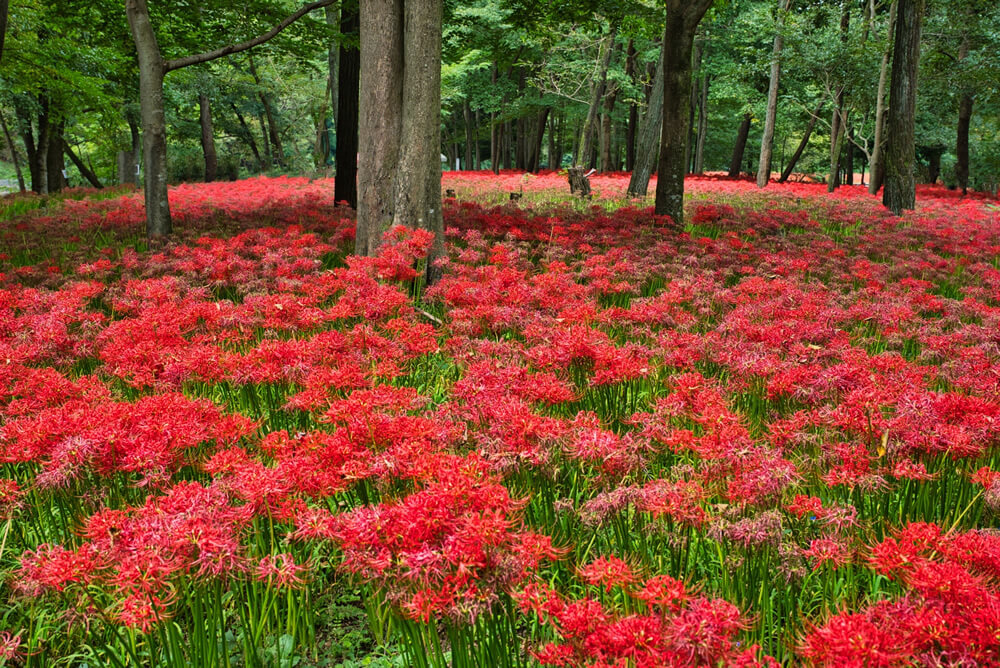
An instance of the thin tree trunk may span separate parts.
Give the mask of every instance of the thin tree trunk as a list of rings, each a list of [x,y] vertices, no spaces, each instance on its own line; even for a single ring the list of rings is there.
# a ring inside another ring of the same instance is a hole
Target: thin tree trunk
[[[275,163],[268,134],[267,126],[263,111],[260,111],[257,115],[257,122],[260,128],[265,159],[265,170],[273,167]]]
[[[844,183],[849,186],[854,186],[854,172],[855,152],[854,129],[850,128],[848,132],[848,136],[846,156],[845,174]]]
[[[883,204],[897,215],[901,215],[902,211],[915,208],[915,110],[922,21],[925,7],[925,0],[899,0],[890,88],[890,105],[887,126],[886,170]]]
[[[47,167],[48,191],[51,193],[60,191],[69,185],[66,175],[62,133],[64,128],[64,122],[58,122],[50,123],[49,136],[46,159]]]
[[[695,158],[694,173],[699,174],[704,174],[704,154],[707,132],[707,123],[708,121],[707,110],[709,87],[709,78],[706,73],[702,78],[701,93],[699,106],[698,127],[699,127],[697,144],[695,152]]]
[[[555,114],[550,114],[548,124],[548,156],[547,169],[554,170],[561,168],[561,156],[557,156],[557,151],[556,122]]]
[[[665,36],[647,107],[640,122],[638,132],[637,154],[627,190],[627,194],[632,197],[643,197],[647,194],[649,181],[658,155],[662,127],[664,94],[664,59],[669,35]]]
[[[12,160],[14,165],[20,192],[26,192],[26,188],[25,181],[16,147],[13,141],[7,124],[4,115],[0,111],[0,122],[8,148],[11,154]],[[7,3],[4,1],[4,6]]]
[[[785,183],[790,176],[808,144],[810,138],[822,108],[822,101],[811,114],[804,134],[798,146],[782,172],[778,182]]]
[[[636,145],[635,145],[639,114],[638,105],[633,102],[629,106],[629,110],[625,136],[625,169],[630,172],[633,170],[635,162]],[[634,84],[638,86],[636,59],[637,55],[633,40],[630,39],[627,49],[626,68],[626,74]]]
[[[76,167],[82,176],[94,187],[99,189],[104,187],[96,175],[82,160],[73,150],[69,144],[63,138],[62,143],[64,151]]]
[[[833,192],[840,184],[840,156],[842,149],[846,126],[846,119],[843,115],[843,92],[841,91],[834,99],[834,107],[831,130],[830,171],[827,183],[827,192]]]
[[[475,137],[473,122],[473,115],[467,99],[463,104],[463,115],[465,127],[465,153],[463,169],[467,171],[472,169]]]
[[[601,102],[604,96],[607,83],[607,74],[614,52],[614,45],[617,34],[617,25],[613,25],[608,38],[606,51],[603,55],[597,79],[593,87],[588,113],[582,131],[578,158],[580,162],[585,162],[590,158],[593,142],[594,128],[596,124]]]
[[[731,178],[736,178],[740,176],[741,172],[741,168],[752,120],[752,114],[749,112],[745,112],[739,128],[735,145],[729,168],[728,175]]]
[[[531,158],[529,166],[529,171],[536,174],[540,168],[540,159],[546,126],[550,111],[550,107],[546,107],[538,112],[538,117],[535,126],[535,134],[531,149]]]
[[[201,143],[203,150],[205,168],[204,177],[204,182],[211,182],[217,180],[218,162],[214,138],[214,128],[211,113],[210,101],[206,93],[199,93],[199,101],[201,136]]]
[[[126,0],[126,13],[137,50],[140,76],[140,103],[143,129],[145,180],[144,185],[147,231],[149,237],[161,237],[171,234],[172,228],[168,198],[166,152],[166,124],[163,92],[164,64],[149,17],[146,0]]]
[[[32,128],[32,120],[24,110],[20,106],[15,106],[15,112],[21,137],[25,146],[32,191],[39,192],[38,188],[40,183],[38,172],[38,166],[36,158],[37,154],[37,146],[34,134]]]
[[[790,6],[791,0],[779,0],[776,18],[776,32],[773,43],[766,114],[757,174],[757,187],[762,188],[766,187],[770,179],[773,149],[773,139],[775,130],[780,74],[780,64],[783,47],[783,33],[785,16]]]
[[[683,226],[683,204],[685,167],[684,158],[689,131],[688,124],[691,83],[691,59],[695,33],[702,18],[713,0],[666,0],[665,34],[670,38],[665,41],[664,58],[663,96],[664,100],[655,206],[655,214],[669,216],[677,227]]]
[[[478,172],[481,168],[481,161],[480,148],[478,134],[480,126],[480,113],[477,109],[474,115],[476,133],[474,143],[474,169]]]
[[[361,4],[360,15],[361,56],[360,63],[360,109],[359,140],[365,142],[366,150],[359,154],[358,171],[359,189],[355,246],[357,255],[373,255],[381,242],[383,234],[393,223],[394,180],[398,168],[403,109],[402,99],[403,79],[403,0],[366,0]]]
[[[613,129],[612,124],[612,116],[618,92],[618,86],[615,84],[605,97],[604,108],[604,112],[601,121],[602,125],[601,142],[601,150],[600,167],[602,172],[613,171],[614,167],[611,158],[611,149]]]
[[[339,130],[336,117],[339,107],[339,64],[341,49],[337,40],[331,40],[328,50],[328,73],[331,104],[330,108],[333,116],[334,130]],[[327,25],[332,29],[342,33],[344,29],[341,25],[341,8],[329,6],[325,10],[325,17]]]
[[[337,78],[339,90],[337,95],[336,122],[337,134],[335,162],[336,175],[334,185],[334,198],[336,202],[344,201],[354,209],[358,209],[358,188],[357,184],[359,143],[359,119],[360,53],[357,48],[342,46],[339,53]],[[341,31],[346,35],[355,35],[359,29],[359,17],[357,11],[352,9],[342,9],[341,22]]]
[[[284,167],[286,163],[281,136],[278,128],[277,121],[269,96],[262,92],[259,96],[262,104],[267,125],[267,130],[271,145],[273,158],[279,166]]]
[[[251,150],[258,165],[258,169],[263,171],[264,165],[259,149],[252,133],[243,115],[233,103],[231,107],[235,114],[240,125],[240,134]]]
[[[888,78],[890,59],[892,52],[898,4],[897,0],[893,0],[891,5],[888,32],[888,45],[883,52],[877,89],[874,140],[869,172],[869,184],[868,189],[870,194],[876,194],[881,187],[884,179],[884,135],[886,119],[886,89]]]
[[[969,166],[969,135],[974,99],[971,91],[966,90],[962,93],[959,103],[956,146],[956,164],[955,171],[958,184],[964,196],[968,192]],[[969,47],[969,37],[965,32],[959,51],[959,62],[963,61],[968,57]]]
[[[692,85],[688,87],[689,92],[688,116],[687,121],[688,135],[685,142],[684,160],[685,172],[690,174],[693,170],[693,161],[692,159],[693,149],[697,142],[695,118],[695,113],[698,106],[698,89]],[[695,39],[693,47],[693,73],[701,73],[703,39]]]

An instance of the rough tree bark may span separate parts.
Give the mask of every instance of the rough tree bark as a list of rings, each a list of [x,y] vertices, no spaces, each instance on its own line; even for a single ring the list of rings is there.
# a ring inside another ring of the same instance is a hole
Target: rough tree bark
[[[250,49],[271,39],[304,15],[316,9],[333,4],[336,0],[318,0],[302,6],[268,31],[249,40],[224,46],[214,50],[166,61],[162,57],[150,19],[146,0],[125,0],[126,15],[137,51],[140,77],[140,104],[143,130],[147,235],[151,237],[162,237],[171,233],[172,229],[167,191],[166,148],[166,130],[163,88],[164,77],[167,72],[216,59]]]
[[[728,172],[729,178],[736,178],[740,176],[742,169],[742,164],[749,133],[752,121],[752,114],[749,112],[745,112],[739,127],[735,144]]]
[[[359,155],[358,170],[359,185],[355,250],[357,255],[373,255],[381,242],[382,235],[393,223],[394,181],[398,166],[403,110],[402,98],[403,80],[403,35],[402,0],[363,0],[360,9],[360,110],[359,139],[365,142],[365,151]]]
[[[778,0],[776,19],[776,32],[773,43],[767,104],[763,134],[757,172],[757,187],[762,188],[766,187],[770,179],[773,148],[773,142],[776,120],[780,73],[780,64],[783,47],[783,33],[785,16],[790,7],[791,0]]]
[[[684,156],[689,133],[688,122],[691,86],[691,60],[694,38],[698,25],[711,4],[713,0],[665,0],[666,12],[663,69],[663,113],[655,204],[655,214],[670,216],[676,227],[683,226],[683,203],[685,167]]]
[[[891,5],[887,39],[887,46],[882,55],[877,91],[874,138],[872,154],[870,162],[870,172],[868,189],[870,194],[876,194],[881,187],[884,179],[884,134],[886,118],[886,89],[888,78],[890,58],[892,54],[892,45],[895,29],[898,2],[894,0]]]
[[[214,138],[214,127],[212,122],[210,101],[206,93],[199,93],[199,100],[201,139],[205,166],[204,177],[204,182],[211,182],[216,180],[218,171],[218,162]]]
[[[339,50],[337,79],[338,85],[336,116],[336,143],[334,197],[336,202],[345,201],[351,208],[358,209],[358,192],[357,188],[358,160],[360,53],[357,47],[342,45]],[[357,35],[359,28],[359,18],[357,10],[344,8],[341,14],[341,32],[346,35]]]
[[[601,62],[597,80],[594,84],[587,116],[584,122],[577,159],[573,163],[588,161],[590,157],[593,145],[593,136],[601,102],[604,96],[607,83],[607,74],[614,52],[614,45],[617,34],[617,25],[613,25],[611,29],[603,59]]]
[[[626,195],[633,197],[643,197],[647,194],[649,181],[658,155],[660,134],[662,129],[664,90],[664,58],[668,35],[665,35],[646,110],[639,124],[636,156]]]
[[[894,43],[890,88],[890,103],[886,131],[888,136],[885,157],[885,185],[883,193],[883,204],[898,216],[905,210],[915,208],[915,147],[914,143],[916,95],[922,21],[925,7],[925,0],[898,0],[897,19]]]

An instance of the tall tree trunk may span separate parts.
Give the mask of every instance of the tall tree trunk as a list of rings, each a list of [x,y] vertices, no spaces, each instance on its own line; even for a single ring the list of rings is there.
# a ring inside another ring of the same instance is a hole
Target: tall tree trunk
[[[64,122],[60,121],[51,123],[46,160],[47,164],[48,191],[51,193],[60,191],[68,185],[65,166],[63,139]]]
[[[480,126],[480,114],[479,110],[476,110],[474,117],[476,132],[474,143],[474,169],[478,172],[481,168],[481,163],[480,148],[478,134]]]
[[[827,192],[833,192],[840,184],[840,158],[846,126],[846,119],[843,114],[843,92],[841,91],[834,99],[834,108],[831,127],[830,173],[827,182]]]
[[[258,165],[258,170],[263,171],[265,167],[263,160],[257,144],[254,138],[253,134],[244,117],[234,104],[231,106],[236,116],[240,126],[240,134],[242,138],[247,144],[251,151]]]
[[[886,155],[885,187],[883,194],[883,204],[897,215],[904,210],[915,208],[915,177],[914,173],[915,153],[915,110],[922,21],[925,7],[925,0],[898,0],[898,11],[890,86],[890,105],[886,131],[888,136]]]
[[[607,83],[607,74],[614,52],[614,45],[617,34],[617,25],[613,25],[608,38],[606,50],[603,55],[597,79],[593,85],[588,113],[583,126],[578,155],[578,160],[582,163],[586,163],[591,154],[593,143],[593,136],[601,102],[604,96]]]
[[[810,138],[822,108],[822,100],[811,114],[804,134],[798,146],[783,170],[778,181],[780,183],[785,183],[790,176],[808,144]]]
[[[601,121],[602,125],[600,167],[602,172],[613,171],[617,166],[612,166],[611,152],[612,136],[613,132],[612,121],[612,116],[617,97],[618,89],[618,85],[613,85],[610,91],[606,94],[604,104],[604,110]]]
[[[546,126],[550,111],[550,107],[546,107],[538,112],[538,116],[535,125],[535,132],[531,147],[529,166],[529,171],[536,174],[540,168],[542,147]]]
[[[268,134],[267,126],[262,109],[257,115],[257,122],[260,128],[265,160],[265,169],[269,169],[273,167],[275,163]]]
[[[381,242],[383,234],[393,223],[394,181],[398,167],[403,110],[403,0],[363,0],[360,10],[360,110],[359,139],[365,143],[365,150],[359,154],[358,169],[359,190],[355,246],[357,255],[373,255]]]
[[[357,48],[342,46],[339,53],[337,78],[339,90],[337,96],[336,121],[337,139],[336,143],[334,197],[337,202],[344,201],[354,209],[358,209],[358,189],[357,185],[359,137],[359,93],[361,64],[360,59],[360,52]],[[353,35],[358,33],[360,20],[356,10],[342,9],[341,30],[344,35]]]
[[[549,117],[548,140],[548,156],[547,169],[554,170],[561,168],[561,156],[558,155],[557,146],[556,115],[551,113]]]
[[[336,117],[339,107],[339,64],[341,48],[338,44],[338,40],[331,40],[328,50],[328,75],[331,104],[330,108],[333,116],[334,130],[338,130]],[[325,10],[325,17],[327,25],[332,29],[343,34],[345,29],[341,24],[340,7],[328,6]]]
[[[211,115],[210,101],[206,93],[199,93],[199,101],[201,136],[201,143],[203,150],[205,168],[204,177],[204,182],[211,182],[216,180],[218,171],[218,162],[214,138],[214,128]]]
[[[163,92],[164,64],[149,17],[146,0],[125,0],[126,12],[137,51],[140,75],[140,104],[143,128],[143,153],[145,173],[144,185],[147,233],[151,237],[162,237],[171,233],[172,229],[168,198],[166,152],[166,125]]]
[[[625,136],[625,169],[630,172],[634,169],[636,148],[635,143],[639,115],[638,110],[638,105],[633,102],[629,104],[629,110]],[[637,55],[633,40],[630,39],[627,49],[626,68],[626,74],[635,86],[639,84],[637,74],[638,70],[636,62]]]
[[[440,271],[432,262],[444,254],[443,223],[441,208],[440,115],[441,58],[443,0],[426,0],[420,3],[405,2],[403,9],[403,60],[402,99],[405,103],[401,126],[399,162],[395,182],[396,187],[393,224],[427,230],[435,235],[428,260],[428,280],[434,283]]]
[[[683,226],[683,204],[685,168],[684,158],[689,131],[688,124],[691,83],[691,58],[695,34],[698,25],[713,0],[666,0],[665,36],[663,67],[663,118],[661,132],[655,207],[656,215],[668,215],[677,227]]]
[[[20,192],[26,192],[26,187],[18,153],[4,116],[0,111],[0,124],[14,165]]]
[[[646,110],[641,119],[638,130],[637,154],[627,190],[627,194],[632,197],[643,197],[647,194],[649,181],[658,156],[663,119],[664,87],[664,60],[669,34],[664,39]]]
[[[956,146],[956,164],[955,171],[958,184],[962,191],[963,195],[967,194],[969,173],[969,133],[973,108],[973,95],[971,91],[965,89],[962,93],[959,103]],[[959,51],[959,62],[963,61],[968,57],[969,47],[969,37],[967,31],[963,36]]]
[[[272,157],[277,164],[282,167],[286,167],[286,161],[279,129],[275,112],[269,96],[263,92],[259,95],[267,125],[267,130],[272,150]]]
[[[749,112],[745,112],[738,131],[728,173],[729,178],[736,178],[740,176],[742,169],[742,164],[746,146],[752,121],[752,114]]]
[[[18,123],[19,132],[25,147],[32,191],[37,192],[41,182],[38,175],[37,152],[37,146],[32,127],[32,120],[26,111],[20,106],[15,106],[15,112]]]
[[[885,94],[888,78],[890,58],[892,53],[898,5],[897,0],[893,0],[890,9],[890,14],[888,30],[888,44],[882,55],[877,91],[874,138],[872,154],[870,162],[869,193],[875,195],[882,186],[885,172],[884,157],[884,136],[886,120],[886,98]]]
[[[698,89],[693,86],[688,87],[690,98],[689,103],[687,107],[688,111],[688,117],[687,121],[688,135],[685,143],[684,162],[686,173],[693,172],[693,162],[692,158],[693,148],[696,144],[697,138],[696,134],[695,115],[698,105]],[[693,47],[693,73],[697,73],[700,75],[701,70],[703,39],[695,39]]]
[[[96,175],[73,150],[69,143],[63,139],[61,143],[66,154],[70,159],[84,178],[94,187],[99,189],[104,187]]]
[[[766,187],[770,179],[777,108],[780,74],[780,64],[783,47],[783,33],[785,16],[789,9],[791,0],[778,0],[776,19],[776,32],[773,43],[767,104],[764,128],[758,165],[757,185],[760,189]]]
[[[708,119],[707,110],[709,86],[709,78],[707,74],[704,74],[701,81],[701,93],[699,103],[698,126],[698,136],[694,162],[694,173],[699,174],[704,174],[704,152],[707,134],[707,125]]]
[[[973,95],[967,92],[962,95],[959,104],[959,114],[957,130],[956,153],[956,178],[964,196],[968,191],[969,167],[969,132],[973,108]]]
[[[848,136],[846,156],[845,175],[844,183],[849,186],[854,186],[854,172],[855,152],[854,129],[850,128],[848,132]]]
[[[463,115],[465,127],[465,148],[463,169],[467,171],[472,169],[475,138],[473,122],[473,114],[467,99],[463,104]]]

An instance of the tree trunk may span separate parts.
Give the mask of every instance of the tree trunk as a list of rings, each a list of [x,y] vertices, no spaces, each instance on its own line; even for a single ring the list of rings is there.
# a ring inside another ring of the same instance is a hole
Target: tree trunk
[[[231,105],[234,112],[240,125],[240,134],[251,150],[258,165],[260,171],[264,171],[264,163],[253,135],[245,119],[242,114],[235,105]]]
[[[785,183],[789,178],[802,154],[807,146],[819,115],[822,109],[822,101],[811,114],[804,134],[798,146],[785,167],[778,181],[780,183]]]
[[[841,91],[834,99],[834,107],[831,130],[830,171],[827,183],[827,192],[833,192],[840,184],[840,156],[842,149],[846,125],[846,119],[843,114],[843,92]]]
[[[5,118],[0,111],[0,124],[14,165],[20,192],[26,192],[26,188],[25,181],[21,167],[19,158],[16,147],[13,141]]]
[[[257,122],[260,127],[265,160],[265,169],[269,169],[273,167],[275,163],[268,134],[266,121],[262,110],[257,115]]]
[[[418,4],[410,0],[403,7],[403,69],[401,102],[405,100],[401,123],[399,159],[395,182],[394,224],[423,229],[435,234],[428,260],[428,281],[435,282],[440,272],[432,262],[444,254],[443,223],[441,208],[440,117],[440,92],[443,0],[426,0]]]
[[[529,165],[529,171],[536,174],[540,168],[540,159],[546,126],[550,111],[550,107],[546,107],[538,112],[538,117],[535,126],[535,133],[531,148],[531,157]]]
[[[888,31],[888,45],[883,52],[878,83],[875,120],[874,143],[870,162],[869,193],[875,195],[881,187],[884,177],[884,134],[886,119],[885,95],[897,13],[897,0],[893,0],[890,9],[890,15]]]
[[[635,144],[638,121],[638,104],[630,103],[625,136],[625,169],[630,172],[634,169],[636,148]],[[638,85],[636,58],[636,53],[633,40],[630,40],[627,47],[626,74],[631,80],[634,85]]]
[[[478,134],[480,126],[480,114],[479,110],[476,110],[474,117],[476,132],[474,143],[474,169],[478,172],[481,168],[480,150]]]
[[[358,169],[359,186],[355,251],[357,255],[373,255],[381,242],[383,234],[393,223],[394,181],[398,167],[403,110],[403,4],[402,0],[363,0],[360,5],[360,108],[359,141],[364,142],[365,150],[359,154]]]
[[[695,115],[698,105],[698,90],[693,85],[688,87],[690,98],[688,106],[688,117],[687,122],[688,134],[685,143],[684,164],[686,173],[691,173],[693,169],[692,153],[697,141],[695,119]],[[693,47],[693,73],[697,73],[700,75],[701,70],[703,39],[695,39]]]
[[[548,157],[547,168],[550,170],[558,170],[561,166],[561,156],[557,155],[556,119],[554,114],[550,114],[549,118],[548,139]]]
[[[51,193],[60,191],[69,184],[66,175],[62,134],[64,127],[64,122],[50,123],[49,136],[46,159],[47,165],[48,192]]]
[[[749,112],[745,112],[739,128],[735,145],[729,168],[728,175],[731,178],[736,178],[740,176],[743,159],[750,129],[752,121],[752,114]]]
[[[773,43],[766,114],[757,174],[757,187],[762,188],[766,187],[770,179],[773,149],[773,139],[775,130],[780,73],[780,64],[783,47],[783,32],[785,16],[789,9],[791,0],[779,0],[776,17],[776,32]]]
[[[637,151],[634,165],[627,190],[627,194],[632,197],[643,197],[647,194],[649,181],[658,155],[663,118],[665,55],[669,35],[665,35],[659,61],[650,93],[648,105],[639,125]]]
[[[336,202],[344,201],[354,209],[358,209],[358,189],[357,185],[359,137],[359,99],[360,53],[357,48],[342,46],[339,53],[338,72],[338,106],[336,110],[336,144],[334,196]],[[359,17],[356,10],[342,9],[341,30],[346,36],[356,34],[359,29]]]
[[[94,187],[99,189],[104,187],[96,175],[73,150],[69,143],[62,139],[62,145],[66,155],[68,156],[82,176]]]
[[[709,78],[706,73],[702,78],[698,120],[698,136],[694,164],[694,173],[699,174],[704,174],[704,151],[707,134],[707,124],[708,120],[707,111],[709,84]]]
[[[32,128],[32,120],[24,110],[20,106],[15,106],[15,112],[18,123],[18,129],[25,147],[32,192],[39,192],[38,188],[40,184],[38,173],[38,166],[36,158],[37,154],[37,147],[34,134]]]
[[[614,51],[614,45],[617,33],[617,25],[613,25],[610,32],[605,53],[601,64],[597,79],[593,86],[590,104],[588,110],[588,114],[584,122],[578,155],[578,161],[586,163],[591,154],[593,143],[594,128],[596,124],[600,105],[604,95],[607,82],[607,74]]]
[[[211,114],[210,101],[206,93],[199,93],[199,101],[201,136],[201,143],[203,150],[205,167],[204,182],[211,182],[216,180],[218,171],[218,162],[214,138],[214,129]]]
[[[286,167],[286,162],[280,132],[278,128],[276,116],[269,96],[262,92],[259,96],[263,108],[267,126],[267,130],[272,150],[272,159],[281,167]]]
[[[962,93],[959,103],[956,148],[956,163],[955,172],[958,184],[962,191],[963,195],[967,194],[969,173],[969,133],[973,108],[973,95],[971,91],[967,90]],[[963,61],[968,57],[969,47],[969,37],[965,32],[959,51],[959,62]]]
[[[969,167],[969,132],[973,108],[973,97],[971,93],[966,93],[961,96],[959,107],[959,114],[957,130],[956,153],[957,158],[956,167],[956,178],[964,196],[968,191]]]
[[[849,186],[854,186],[854,172],[855,152],[854,129],[850,127],[848,135],[847,148],[845,160],[845,174],[844,183]]]
[[[611,155],[611,141],[613,132],[612,121],[612,116],[618,92],[618,86],[615,84],[605,97],[604,108],[604,112],[602,116],[601,149],[600,167],[602,172],[613,171]]]
[[[928,184],[935,184],[940,174],[940,170],[941,158],[943,150],[941,149],[932,149],[928,156]]]
[[[8,0],[0,0],[0,58],[2,55],[8,23]]]
[[[683,203],[685,168],[684,158],[689,131],[688,123],[691,86],[691,59],[695,33],[699,23],[713,0],[666,0],[666,13],[663,70],[663,118],[661,132],[655,207],[655,214],[669,216],[677,227],[683,226]]]
[[[902,211],[915,208],[915,177],[914,173],[915,153],[914,139],[917,80],[922,22],[926,0],[898,0],[898,11],[890,86],[890,105],[886,130],[888,138],[885,160],[885,186],[883,194],[883,204],[898,216]]]
[[[336,117],[339,107],[339,64],[341,49],[337,40],[331,40],[328,50],[328,73],[332,113],[335,131],[339,130]],[[341,24],[340,9],[329,5],[325,10],[325,17],[327,25],[332,29],[343,34],[345,29]]]
[[[473,122],[473,114],[467,99],[463,104],[463,115],[465,127],[465,148],[463,169],[467,171],[472,169],[475,138]]]
[[[163,92],[164,64],[149,17],[146,0],[125,0],[126,11],[133,38],[137,49],[140,77],[140,103],[143,131],[143,145],[145,176],[144,185],[147,233],[151,237],[163,237],[170,234],[172,229],[168,198],[166,152],[166,125]]]

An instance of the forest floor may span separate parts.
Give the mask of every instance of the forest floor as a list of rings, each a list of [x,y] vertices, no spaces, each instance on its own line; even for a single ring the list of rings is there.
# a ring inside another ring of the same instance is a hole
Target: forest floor
[[[421,284],[427,235],[395,229],[377,258],[352,257],[353,213],[332,203],[332,181],[282,178],[178,186],[171,191],[176,238],[152,251],[145,242],[140,195],[79,191],[57,201],[11,196],[0,210],[0,665],[222,666],[603,666],[1000,664],[1000,395],[1000,207],[995,199],[924,187],[916,211],[894,217],[861,187],[791,184],[759,190],[749,181],[692,177],[684,230],[653,214],[647,200],[623,200],[627,174],[594,175],[592,200],[570,200],[564,176],[505,173],[446,173],[448,258],[438,285]]]

